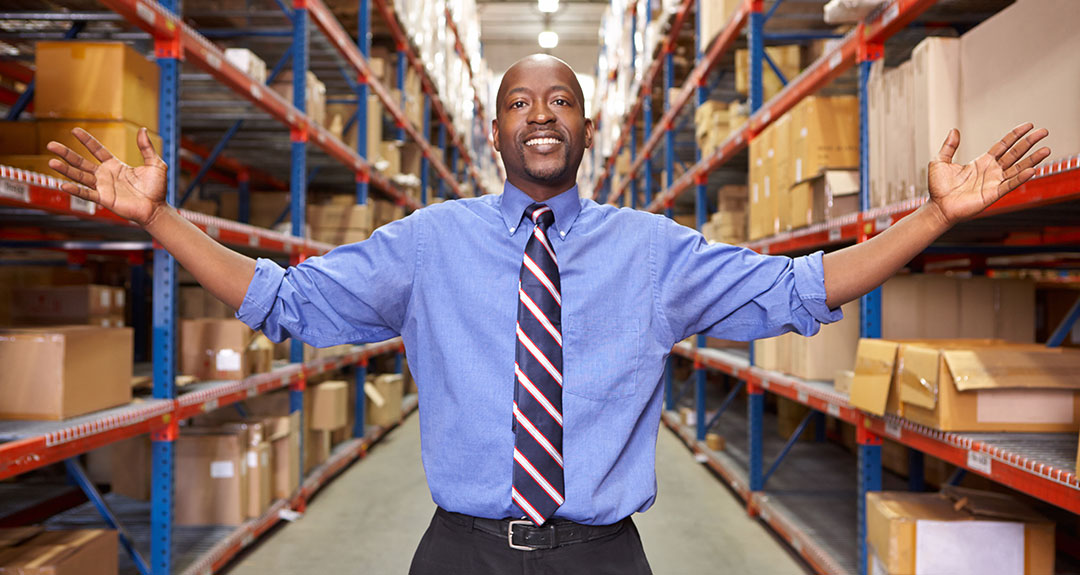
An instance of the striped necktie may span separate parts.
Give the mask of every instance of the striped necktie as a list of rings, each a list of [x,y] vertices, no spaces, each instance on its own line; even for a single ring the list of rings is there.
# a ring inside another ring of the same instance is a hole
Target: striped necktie
[[[514,410],[515,440],[512,500],[537,527],[543,524],[565,500],[562,452],[562,370],[561,291],[557,258],[547,237],[547,231],[554,221],[554,214],[549,206],[534,203],[524,211],[535,225],[526,246],[519,278],[519,298],[515,363],[516,376]]]

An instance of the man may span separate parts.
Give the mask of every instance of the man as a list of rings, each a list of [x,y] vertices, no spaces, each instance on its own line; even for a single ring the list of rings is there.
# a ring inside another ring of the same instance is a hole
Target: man
[[[212,293],[238,310],[238,317],[276,340],[292,336],[317,346],[377,341],[402,334],[419,386],[423,460],[432,496],[439,507],[413,558],[412,573],[651,573],[630,515],[650,508],[656,493],[654,466],[663,363],[673,344],[694,333],[745,340],[793,331],[812,336],[822,323],[841,319],[839,307],[882,283],[953,224],[974,215],[1034,175],[1033,167],[1051,153],[1045,148],[1023,157],[1048,132],[1021,125],[969,165],[951,164],[960,134],[952,130],[930,170],[930,202],[874,239],[846,249],[794,259],[762,255],[727,245],[707,245],[698,233],[662,217],[579,200],[575,180],[583,152],[594,136],[577,79],[565,62],[540,54],[519,61],[506,72],[498,93],[493,135],[508,172],[503,194],[434,205],[377,230],[368,241],[339,248],[288,270],[232,252],[203,234],[163,202],[166,169],[143,130],[137,138],[146,163],[137,169],[122,165],[84,131],[75,132],[101,166],[54,142],[49,148],[65,160],[50,160],[50,167],[87,187],[64,184],[64,191],[98,203],[142,226]]]

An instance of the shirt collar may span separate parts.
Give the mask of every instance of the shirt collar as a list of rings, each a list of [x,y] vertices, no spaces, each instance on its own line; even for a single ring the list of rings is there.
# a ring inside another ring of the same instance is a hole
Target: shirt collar
[[[577,184],[571,188],[543,203],[551,208],[555,216],[554,226],[559,232],[558,237],[564,241],[579,213],[581,208]],[[535,201],[525,193],[508,181],[504,185],[504,189],[501,200],[501,212],[509,234],[513,235],[517,230],[524,214],[524,210]]]

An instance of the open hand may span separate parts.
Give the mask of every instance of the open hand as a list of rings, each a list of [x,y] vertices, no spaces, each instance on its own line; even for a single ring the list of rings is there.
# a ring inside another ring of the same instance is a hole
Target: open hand
[[[1034,176],[1034,167],[1050,155],[1050,148],[1043,147],[1024,158],[1026,153],[1049,133],[1045,128],[1032,131],[1034,125],[1027,123],[1016,127],[984,153],[966,165],[952,163],[953,156],[960,142],[959,130],[951,129],[936,160],[929,163],[928,182],[931,206],[936,207],[945,224],[950,226],[975,216],[1002,197]]]
[[[145,128],[140,129],[137,136],[137,143],[144,160],[143,166],[133,167],[125,164],[111,154],[98,140],[80,127],[71,132],[101,164],[95,163],[64,145],[54,141],[48,143],[47,149],[62,159],[49,159],[49,167],[82,186],[67,182],[61,183],[61,189],[70,194],[96,203],[111,211],[144,227],[151,223],[162,208],[166,206],[167,165],[155,151]]]

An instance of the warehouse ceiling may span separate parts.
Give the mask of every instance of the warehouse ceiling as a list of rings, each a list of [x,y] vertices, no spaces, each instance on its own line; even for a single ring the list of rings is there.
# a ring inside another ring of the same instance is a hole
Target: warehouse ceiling
[[[547,15],[540,12],[536,2],[511,2],[488,0],[478,2],[477,8],[481,23],[481,37],[484,47],[484,57],[495,74],[499,75],[514,62],[522,57],[539,52],[546,52],[538,45],[538,36],[546,27],[559,35],[558,47],[545,51],[566,61],[579,73],[593,74],[597,62],[599,49],[599,30],[603,12],[609,5],[608,1],[583,0],[561,1],[557,12]]]

